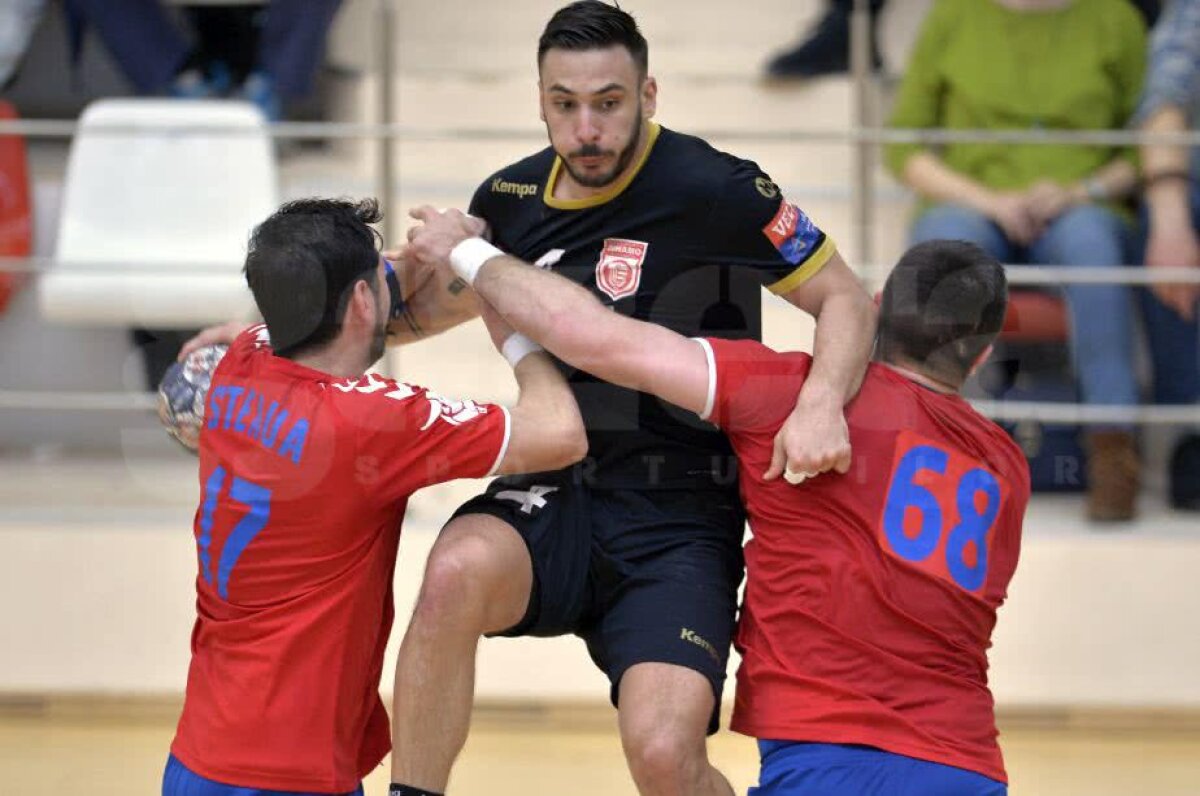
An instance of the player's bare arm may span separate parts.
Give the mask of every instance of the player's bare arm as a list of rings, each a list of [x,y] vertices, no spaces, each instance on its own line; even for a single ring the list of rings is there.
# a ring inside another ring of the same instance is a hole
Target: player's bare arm
[[[798,397],[796,407],[776,436],[772,464],[763,477],[768,481],[786,473],[789,481],[798,482],[804,478],[831,470],[844,473],[850,468],[851,446],[842,407],[858,392],[870,355],[876,327],[875,308],[869,297],[839,254],[835,254],[813,277],[783,296],[787,301],[817,318],[813,368]]]
[[[591,293],[571,281],[506,255],[490,257],[472,281],[474,290],[520,332],[531,337],[567,363],[612,383],[658,396],[671,403],[702,415],[709,395],[709,366],[703,348],[693,341],[659,325],[632,319],[608,310]],[[414,254],[427,262],[449,263],[451,251],[463,241],[474,237],[458,211],[439,213],[428,206],[413,211],[412,216],[426,222],[411,235]]]
[[[243,321],[235,320],[206,328],[188,340],[182,347],[177,357],[177,361],[182,362],[194,352],[206,347],[214,345],[231,345],[236,338],[240,334],[252,324]]]
[[[389,322],[387,345],[403,345],[433,336],[478,317],[478,302],[472,291],[451,272],[418,262],[406,257],[403,249],[382,252],[382,256],[394,265],[404,302],[404,311],[400,318]],[[248,322],[235,320],[207,327],[187,341],[180,350],[177,360],[181,362],[194,352],[209,345],[230,345],[239,334],[252,324]]]
[[[406,256],[404,248],[382,252],[383,256],[394,264],[404,297],[405,307],[403,315],[388,325],[388,345],[401,345],[415,342],[448,330],[477,317],[479,313],[476,299],[471,290],[451,273],[419,262]]]
[[[497,470],[499,474],[520,473],[561,469],[577,462],[586,455],[588,444],[582,419],[576,402],[559,370],[545,353],[531,348],[514,339],[514,330],[493,308],[483,305],[480,313],[495,346],[512,363],[520,391],[517,403],[510,410],[510,438]]]

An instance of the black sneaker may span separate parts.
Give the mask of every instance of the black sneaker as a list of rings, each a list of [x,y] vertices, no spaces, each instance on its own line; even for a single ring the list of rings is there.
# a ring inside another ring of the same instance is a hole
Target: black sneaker
[[[771,58],[765,68],[765,76],[770,79],[804,79],[822,76],[848,73],[850,66],[850,16],[844,9],[832,8],[819,22],[808,37],[798,45]],[[871,53],[872,70],[878,71],[883,63],[872,30]]]
[[[1189,511],[1200,511],[1200,434],[1189,434],[1181,439],[1176,445],[1170,461],[1170,503],[1173,508]]]

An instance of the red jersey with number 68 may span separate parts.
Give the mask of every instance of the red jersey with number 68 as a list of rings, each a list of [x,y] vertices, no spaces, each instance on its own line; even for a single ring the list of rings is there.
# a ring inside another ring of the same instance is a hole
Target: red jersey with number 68
[[[1028,465],[1012,438],[956,395],[937,394],[881,364],[871,364],[859,394],[846,410],[853,453],[852,469],[845,475],[826,473],[793,487],[784,480],[762,481],[770,463],[774,436],[793,408],[812,359],[803,353],[780,354],[752,341],[699,340],[710,354],[710,419],[727,433],[740,462],[741,489],[754,537],[746,546],[747,584],[736,644],[743,658],[738,677],[732,729],[760,739],[867,745],[903,755],[970,770],[1006,782],[987,677],[989,639],[1018,559],[1022,521],[1029,494]]]
[[[393,618],[392,583],[401,523],[409,495],[423,486],[460,477],[480,477],[492,472],[502,457],[510,426],[502,407],[445,400],[420,388],[373,376],[343,380],[273,355],[263,325],[239,335],[219,364],[211,382],[200,439],[201,502],[194,523],[198,557],[197,612],[185,703],[171,751],[191,770],[210,779],[242,787],[299,792],[349,792],[382,760],[390,746],[387,716],[378,693],[384,651]]]

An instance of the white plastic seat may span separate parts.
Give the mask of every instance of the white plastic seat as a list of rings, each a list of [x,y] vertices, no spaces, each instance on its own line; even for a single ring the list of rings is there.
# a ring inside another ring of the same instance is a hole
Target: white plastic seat
[[[244,102],[155,99],[119,99],[96,101],[84,111],[69,156],[55,258],[59,262],[39,280],[40,306],[45,319],[71,324],[163,328],[189,328],[248,314],[254,305],[241,271],[250,231],[278,206],[278,181],[274,153],[264,118],[255,106]],[[233,135],[209,128],[237,127]],[[100,129],[116,126],[136,131]]]

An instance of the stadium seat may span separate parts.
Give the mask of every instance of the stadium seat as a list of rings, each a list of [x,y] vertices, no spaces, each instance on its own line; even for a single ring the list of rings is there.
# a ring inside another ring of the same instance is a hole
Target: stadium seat
[[[1003,328],[999,336],[1001,341],[1017,343],[1067,343],[1069,326],[1065,304],[1060,295],[1037,290],[1014,288],[1011,292]]]
[[[247,315],[253,305],[241,273],[249,231],[278,205],[278,183],[273,149],[262,114],[248,102],[118,99],[96,101],[84,111],[69,155],[54,265],[39,282],[40,306],[45,319],[70,324],[179,329]],[[237,127],[232,135],[210,127]]]
[[[16,135],[0,136],[0,257],[27,257],[31,253],[33,222],[32,217],[26,151],[23,137]],[[0,314],[6,309],[11,299],[26,281],[26,274],[12,271],[0,271]],[[17,119],[17,113],[10,103],[0,100],[0,119]]]

